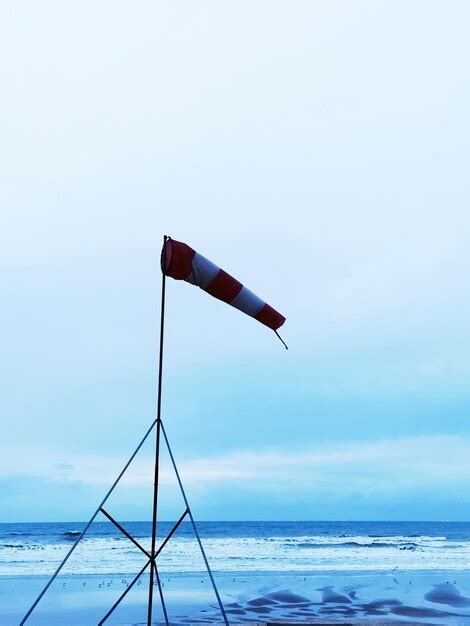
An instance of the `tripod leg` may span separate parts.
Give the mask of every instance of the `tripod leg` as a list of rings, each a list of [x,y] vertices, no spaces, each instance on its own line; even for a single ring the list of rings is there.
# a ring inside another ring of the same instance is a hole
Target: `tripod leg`
[[[102,508],[112,493],[122,477],[139,451],[156,424],[158,420],[154,420],[141,441],[127,462],[111,487],[103,499],[80,535],[70,549],[48,582],[21,621],[19,626],[23,626],[62,569],[65,564],[74,551],[77,546],[88,530]]]
[[[98,626],[102,626],[105,622],[111,615],[117,607],[127,594],[132,588],[139,579],[146,569],[151,561],[149,560],[124,591],[118,599],[111,608],[101,620],[98,624]]]
[[[155,570],[155,576],[157,581],[160,598],[166,626],[169,626],[169,622],[168,617],[165,601],[164,599],[162,587],[155,560],[153,562],[153,566]]]
[[[163,423],[161,421],[161,427],[169,454],[176,477],[185,503],[200,550],[216,597],[226,626],[229,626],[229,622],[212,573],[200,538],[186,495],[174,458],[169,442]]]

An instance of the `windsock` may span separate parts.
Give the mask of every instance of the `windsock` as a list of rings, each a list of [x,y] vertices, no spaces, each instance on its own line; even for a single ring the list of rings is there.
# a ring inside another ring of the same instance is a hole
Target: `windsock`
[[[219,299],[249,315],[276,332],[282,326],[286,318],[262,300],[233,277],[184,243],[167,238],[162,251],[162,270],[164,274],[178,280],[183,280],[199,287],[214,297]]]

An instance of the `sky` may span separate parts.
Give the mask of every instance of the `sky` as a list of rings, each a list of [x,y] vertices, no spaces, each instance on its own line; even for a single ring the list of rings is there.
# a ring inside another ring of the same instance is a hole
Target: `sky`
[[[168,279],[164,364],[163,419],[197,520],[254,519],[469,520],[470,371],[469,208],[470,81],[468,72],[470,7],[467,2],[348,0],[165,1],[35,2],[3,2],[0,11],[1,132],[0,159],[0,417],[0,522],[87,520],[155,417],[160,289],[159,254],[164,233],[187,243],[240,280],[288,318],[282,330],[288,352],[267,328],[189,285]],[[123,520],[150,518],[153,440],[149,440],[110,502],[110,511]],[[166,457],[162,459],[161,516],[175,520],[182,507]]]

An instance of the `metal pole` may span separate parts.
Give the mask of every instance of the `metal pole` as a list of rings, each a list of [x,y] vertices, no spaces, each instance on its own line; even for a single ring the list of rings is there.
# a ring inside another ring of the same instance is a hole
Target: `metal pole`
[[[181,515],[179,519],[174,525],[164,541],[163,542],[158,549],[155,554],[155,559],[157,558],[160,553],[164,548],[173,535],[174,533],[182,522],[184,518],[188,513],[188,509],[186,509],[186,511]]]
[[[48,582],[34,602],[20,623],[20,626],[23,626],[51,585],[77,546],[84,536],[113,491],[144,443],[157,422],[157,420],[154,420],[132,455],[127,462],[111,487],[101,502],[93,515],[86,525],[80,536],[79,536],[66,555]]]
[[[110,522],[135,545],[137,548],[151,560],[151,556],[140,544],[140,543],[135,540],[126,529],[109,514],[105,509],[101,508],[101,511],[104,516],[107,517]]]
[[[151,555],[153,560],[155,557],[155,552],[157,525],[157,513],[158,493],[159,471],[160,441],[161,419],[162,382],[163,362],[164,323],[165,315],[166,259],[166,248],[167,236],[163,237],[162,264],[162,280],[161,303],[160,332],[159,361],[158,380],[157,403],[157,419],[156,438],[153,499],[152,532]],[[151,626],[152,622],[153,600],[154,574],[154,568],[150,567],[150,573],[149,584],[148,605],[147,626]]]

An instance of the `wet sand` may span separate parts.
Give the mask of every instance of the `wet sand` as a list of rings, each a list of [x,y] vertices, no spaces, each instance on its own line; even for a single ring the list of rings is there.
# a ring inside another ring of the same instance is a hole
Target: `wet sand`
[[[426,572],[420,573],[392,572],[361,574],[335,572],[320,575],[278,574],[261,573],[244,576],[239,573],[218,575],[217,581],[230,622],[239,624],[268,623],[356,624],[441,624],[447,626],[470,623],[470,572],[459,572],[452,575]],[[58,578],[28,621],[28,626],[82,626],[97,624],[133,579],[128,576],[69,576]],[[163,589],[171,622],[178,625],[199,624],[207,622],[218,623],[222,621],[207,575],[186,574],[176,575],[161,574]],[[0,625],[7,626],[17,625],[47,580],[41,576],[0,578]],[[134,626],[146,624],[146,602],[148,590],[148,577],[143,575],[107,623]],[[155,623],[161,623],[162,616],[156,592],[155,611]]]

